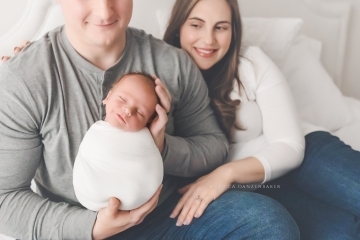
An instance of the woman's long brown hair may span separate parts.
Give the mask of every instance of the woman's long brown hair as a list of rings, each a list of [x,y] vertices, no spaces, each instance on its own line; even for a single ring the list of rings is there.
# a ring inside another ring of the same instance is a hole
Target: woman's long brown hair
[[[210,69],[202,71],[202,74],[207,84],[209,91],[209,96],[211,100],[211,105],[215,113],[216,117],[221,129],[223,130],[229,140],[231,140],[233,127],[238,130],[242,129],[236,118],[236,113],[240,104],[240,100],[231,100],[230,95],[234,86],[234,80],[237,81],[240,90],[241,82],[239,76],[238,69],[240,61],[240,52],[242,33],[241,21],[239,8],[237,0],[224,0],[229,4],[232,16],[232,34],[231,43],[228,51],[222,59],[212,67]],[[189,16],[192,10],[200,0],[176,0],[169,22],[168,26],[163,39],[167,43],[181,49],[179,33],[181,28]]]

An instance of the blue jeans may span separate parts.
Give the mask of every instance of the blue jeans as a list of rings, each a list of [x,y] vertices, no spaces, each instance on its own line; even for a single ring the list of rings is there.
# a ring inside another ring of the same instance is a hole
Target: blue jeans
[[[306,144],[305,157],[302,164],[299,168],[288,174],[266,184],[274,184],[282,186],[278,189],[259,189],[257,192],[268,196],[280,202],[289,212],[298,224],[301,235],[301,239],[312,240],[327,240],[360,239],[360,152],[354,150],[329,133],[320,131],[311,133],[306,136]]]
[[[169,218],[170,214],[180,198],[179,194],[175,193],[146,217],[142,223],[110,238],[111,239],[145,239],[156,240],[160,239],[173,240],[181,239],[185,240],[210,239],[208,240],[229,239],[239,240],[244,239],[267,239],[265,240],[299,239],[299,231],[297,225],[287,211],[276,201],[263,195],[251,192],[232,191],[228,191],[221,196],[215,201],[210,204],[204,213],[199,219],[195,219],[189,226],[176,227],[176,219]]]

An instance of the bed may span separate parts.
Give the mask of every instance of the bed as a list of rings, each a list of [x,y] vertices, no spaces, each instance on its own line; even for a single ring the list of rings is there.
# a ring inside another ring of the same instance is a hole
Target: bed
[[[292,91],[299,115],[305,134],[313,129],[326,130],[337,136],[354,149],[360,151],[360,100],[343,96],[341,91],[348,26],[351,7],[350,0],[335,2],[320,0],[238,0],[244,20],[243,26],[244,32],[244,45],[257,45],[277,64],[286,78]],[[37,40],[51,29],[63,24],[64,20],[59,6],[55,0],[27,0],[25,12],[18,22],[0,40],[0,55],[10,55],[15,44],[25,39]],[[156,37],[161,38],[165,28],[174,0],[134,0],[134,10],[130,26],[140,28]],[[0,239],[12,239],[7,237],[0,234]]]

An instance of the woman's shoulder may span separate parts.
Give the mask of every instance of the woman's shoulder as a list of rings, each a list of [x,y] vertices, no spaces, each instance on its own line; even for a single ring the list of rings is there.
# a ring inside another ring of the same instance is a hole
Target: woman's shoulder
[[[244,73],[249,74],[249,72],[253,71],[256,77],[257,78],[263,76],[264,73],[269,72],[280,72],[280,71],[273,61],[258,47],[256,46],[251,46],[247,47],[243,47],[240,52],[240,63],[239,70],[240,74]]]
[[[240,54],[240,64],[238,70],[241,81],[244,86],[246,93],[250,94],[250,98],[252,98],[250,93],[256,94],[254,93],[267,85],[273,82],[279,82],[281,79],[281,74],[277,67],[273,62],[259,47],[255,46],[250,46],[248,47],[242,47]]]
[[[261,48],[255,47],[242,47],[240,54],[240,63],[238,69],[238,71],[241,83],[241,88],[240,93],[237,81],[234,80],[233,90],[232,95],[232,99],[241,99],[242,101],[253,100],[255,99],[255,94],[257,87],[257,78],[258,74],[257,65],[258,59],[257,55],[261,55]]]
[[[242,62],[246,62],[251,63],[255,66],[258,67],[272,65],[274,65],[273,61],[264,53],[260,47],[256,46],[248,46],[246,47],[242,47],[240,53],[240,55]]]
[[[242,79],[242,81],[248,82],[252,85],[257,82],[256,80],[260,73],[260,76],[268,64],[268,60],[266,55],[265,54],[259,47],[255,46],[250,46],[248,47],[242,47],[240,53],[240,64],[238,69],[239,71],[240,79]]]
[[[241,55],[243,56],[250,57],[256,54],[260,54],[263,53],[263,52],[260,47],[256,46],[242,46],[240,52]]]
[[[284,78],[281,72],[275,64],[260,48],[255,46],[251,46],[242,49],[239,70],[240,79],[251,82],[252,89],[259,91],[273,85],[284,82]]]

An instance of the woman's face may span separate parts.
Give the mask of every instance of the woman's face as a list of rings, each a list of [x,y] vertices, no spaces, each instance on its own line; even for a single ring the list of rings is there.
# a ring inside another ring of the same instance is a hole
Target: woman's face
[[[227,52],[230,46],[232,33],[231,10],[226,0],[201,0],[195,5],[188,18],[180,29],[180,43],[182,48],[186,50],[201,70],[207,70],[222,59]]]

